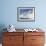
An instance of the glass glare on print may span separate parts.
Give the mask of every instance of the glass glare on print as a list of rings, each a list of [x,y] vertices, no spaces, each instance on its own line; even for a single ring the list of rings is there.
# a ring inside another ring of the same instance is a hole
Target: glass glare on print
[[[18,7],[17,11],[18,9],[17,15],[18,19],[17,17],[18,21],[25,21],[23,22],[28,21],[26,22],[30,21],[34,21],[35,17],[35,8],[33,7]]]

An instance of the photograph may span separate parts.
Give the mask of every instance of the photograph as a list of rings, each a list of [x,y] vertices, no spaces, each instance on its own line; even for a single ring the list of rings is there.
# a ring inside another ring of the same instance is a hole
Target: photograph
[[[17,20],[19,21],[26,22],[30,21],[28,22],[35,21],[35,7],[18,7],[17,10]]]

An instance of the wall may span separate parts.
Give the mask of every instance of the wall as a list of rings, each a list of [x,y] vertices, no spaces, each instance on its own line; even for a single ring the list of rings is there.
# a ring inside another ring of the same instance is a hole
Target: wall
[[[45,3],[46,5],[46,0],[0,0],[1,8],[0,21],[0,26],[1,24],[6,26],[10,24],[12,24],[17,28],[28,28],[31,27],[29,28],[34,27],[40,27],[38,26],[45,28],[46,28],[46,20],[45,22],[46,18],[46,7]],[[18,22],[17,19],[17,7],[35,7],[35,22]]]
[[[43,29],[44,29],[45,33],[46,31],[46,0],[0,0],[0,31],[2,31],[2,28],[6,27],[10,24],[12,24],[16,27],[14,28],[30,28],[28,27],[32,28],[30,27],[35,28],[39,27]],[[35,7],[35,22],[18,22],[17,19],[17,7]]]

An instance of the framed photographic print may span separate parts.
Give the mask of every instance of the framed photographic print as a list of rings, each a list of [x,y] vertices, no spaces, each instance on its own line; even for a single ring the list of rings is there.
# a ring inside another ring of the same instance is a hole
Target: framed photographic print
[[[35,21],[35,7],[18,7],[17,10],[17,20],[23,22],[28,22]]]

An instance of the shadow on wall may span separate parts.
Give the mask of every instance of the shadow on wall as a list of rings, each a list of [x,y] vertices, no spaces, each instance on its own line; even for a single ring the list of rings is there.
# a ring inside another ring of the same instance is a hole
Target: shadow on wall
[[[6,28],[4,24],[0,24],[0,43],[2,43],[2,36],[4,35],[1,33],[7,31],[3,29]]]

